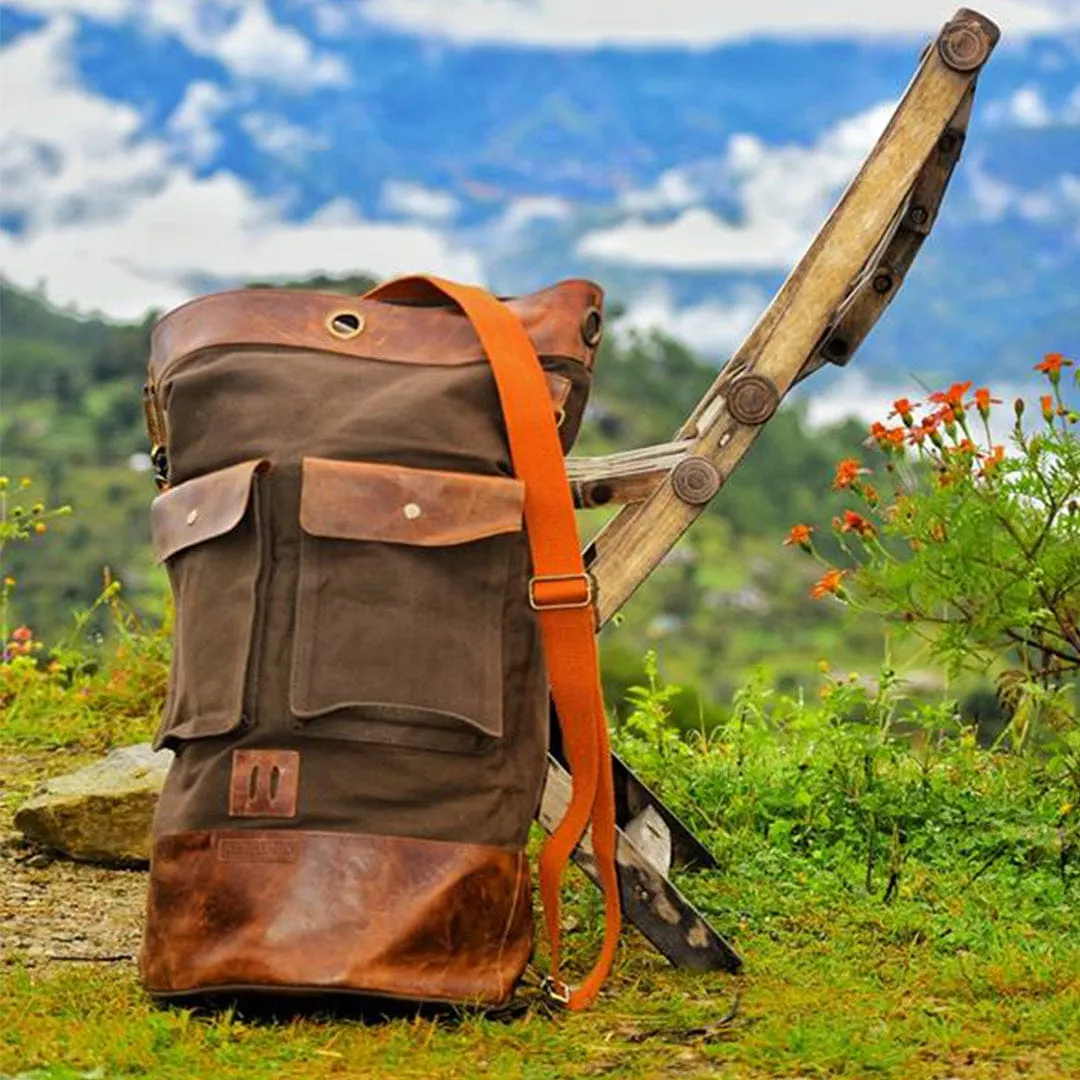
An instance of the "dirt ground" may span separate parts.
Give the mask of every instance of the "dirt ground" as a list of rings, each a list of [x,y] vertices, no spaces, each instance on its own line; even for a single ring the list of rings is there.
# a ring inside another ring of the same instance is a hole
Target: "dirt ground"
[[[147,879],[145,870],[109,869],[71,861],[27,845],[10,822],[15,807],[38,778],[64,770],[73,759],[66,758],[61,768],[55,754],[0,755],[0,792],[4,796],[0,819],[0,966],[19,960],[30,966],[100,962],[133,963],[138,951]]]

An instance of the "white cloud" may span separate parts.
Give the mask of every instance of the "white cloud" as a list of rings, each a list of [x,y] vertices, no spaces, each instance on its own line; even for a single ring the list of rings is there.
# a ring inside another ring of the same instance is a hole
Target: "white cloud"
[[[300,165],[313,152],[327,148],[330,144],[327,138],[299,125],[291,123],[283,117],[261,112],[252,112],[242,115],[239,124],[259,150],[270,156],[294,166]]]
[[[447,221],[456,216],[460,209],[460,204],[456,198],[448,193],[430,189],[415,183],[398,180],[387,180],[382,187],[381,200],[383,207],[392,213],[408,217],[434,221]]]
[[[166,165],[168,153],[163,143],[137,142],[143,119],[133,107],[84,93],[75,79],[72,55],[75,27],[73,20],[59,16],[36,32],[23,35],[0,53],[0,95],[6,106],[0,113],[0,168],[6,209],[26,214],[33,228],[91,211],[101,216],[121,212],[132,193],[151,189]]]
[[[739,345],[767,305],[768,297],[763,291],[744,286],[729,300],[722,302],[709,302],[677,309],[667,286],[661,283],[629,301],[626,312],[617,324],[619,328],[643,331],[658,330],[686,344],[698,353],[715,358],[729,353]]]
[[[1031,128],[1039,128],[1049,126],[1055,119],[1038,86],[1029,84],[1019,88],[1008,98],[1002,101],[991,102],[986,109],[986,118],[989,123],[1002,125]]]
[[[578,255],[636,265],[700,270],[723,269],[785,270],[793,264],[820,225],[839,188],[852,177],[894,110],[893,103],[884,103],[839,123],[810,148],[792,145],[769,147],[754,135],[741,134],[730,137],[721,175],[736,197],[740,215],[737,221],[727,221],[703,206],[686,208],[674,218],[659,223],[639,217],[584,235],[578,246]]]
[[[862,369],[848,368],[834,373],[828,390],[821,390],[816,377],[793,389],[793,398],[807,400],[807,422],[813,428],[825,427],[853,418],[869,424],[873,422],[896,423],[888,418],[893,402],[903,396],[915,401],[925,401],[927,388],[911,378],[890,383],[875,382]],[[1045,384],[1025,383],[995,383],[992,389],[994,396],[1007,404],[995,407],[991,413],[990,425],[993,442],[1007,444],[1014,417],[1008,404],[1018,397],[1025,398],[1030,405],[1045,388]],[[945,389],[934,386],[929,389]]]
[[[0,262],[8,279],[31,288],[43,283],[50,299],[127,318],[140,316],[150,307],[168,307],[190,297],[190,282],[209,273],[230,280],[366,270],[381,274],[403,273],[420,267],[452,277],[482,278],[477,259],[425,225],[365,222],[344,199],[333,202],[306,221],[284,220],[279,202],[260,198],[238,177],[225,173],[198,179],[187,165],[177,165],[166,142],[141,136],[141,117],[131,108],[89,93],[77,85],[71,53],[74,29],[69,20],[56,19],[38,31],[21,36],[2,53],[0,90],[7,106],[0,115],[6,207],[26,214],[26,228],[19,234],[0,232]]]
[[[496,227],[499,232],[513,234],[537,221],[546,220],[565,220],[571,215],[573,207],[567,200],[556,196],[522,196],[512,200],[507,206]]]
[[[189,84],[181,101],[167,120],[166,129],[173,141],[193,162],[199,164],[209,161],[220,147],[222,138],[214,125],[231,102],[230,96],[220,85],[204,80]]]
[[[190,281],[210,272],[224,281],[367,271],[385,275],[406,273],[421,268],[453,278],[477,280],[483,276],[475,256],[452,246],[440,233],[424,226],[367,222],[342,202],[331,204],[331,212],[305,221],[283,221],[277,204],[259,199],[237,177],[223,173],[201,180],[179,169],[158,192],[134,203],[123,217],[72,222],[20,236],[0,232],[0,262],[8,279],[30,288],[44,282],[47,295],[55,302],[101,311],[118,318],[136,318],[152,307],[168,307],[191,297]]]
[[[987,172],[983,163],[977,157],[972,160],[966,172],[967,187],[977,217],[983,221],[998,222],[1011,215],[1036,225],[1072,228],[1075,239],[1080,240],[1080,176],[1064,173],[1049,180],[1037,188],[1025,190],[1003,181]]]
[[[663,172],[652,188],[643,190],[632,190],[622,193],[618,200],[619,207],[627,212],[638,213],[688,207],[699,201],[702,193],[684,169],[674,168]]]
[[[1080,85],[1078,85],[1073,90],[1063,110],[1062,117],[1063,121],[1067,124],[1074,125],[1080,125]]]
[[[48,16],[86,16],[113,23],[134,21],[147,32],[174,34],[193,53],[218,60],[239,78],[267,82],[298,90],[329,85],[343,85],[349,82],[349,71],[340,57],[317,51],[311,41],[295,29],[276,22],[265,0],[4,0],[11,7]]]
[[[79,15],[107,22],[118,21],[127,15],[132,7],[132,0],[5,0],[5,6],[26,12],[43,15],[47,17],[59,15]]]
[[[631,0],[583,5],[580,0],[387,0],[370,0],[356,8],[366,19],[408,32],[439,37],[463,44],[496,42],[540,46],[588,48],[604,45],[647,47],[666,44],[702,47],[758,35],[783,36],[849,36],[854,33],[922,35],[935,32],[952,16],[957,6],[955,0],[907,0],[903,3],[867,3],[863,0],[819,0],[797,4],[787,0],[666,0]],[[1010,35],[1057,30],[1080,25],[1080,11],[1073,0],[988,0],[979,7]]]
[[[192,0],[182,3],[171,0],[143,0],[132,5],[132,12],[150,31],[173,33],[194,53],[215,58],[241,78],[271,82],[299,90],[326,85],[342,85],[350,81],[347,69],[340,57],[318,52],[310,41],[296,30],[276,22],[264,0]]]

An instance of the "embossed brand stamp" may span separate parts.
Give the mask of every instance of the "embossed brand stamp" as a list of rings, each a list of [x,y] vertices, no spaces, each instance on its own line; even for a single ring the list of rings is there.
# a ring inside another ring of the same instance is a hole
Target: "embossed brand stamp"
[[[285,838],[234,838],[220,838],[217,847],[217,857],[219,861],[265,863],[294,862],[299,856],[300,845],[296,840]]]

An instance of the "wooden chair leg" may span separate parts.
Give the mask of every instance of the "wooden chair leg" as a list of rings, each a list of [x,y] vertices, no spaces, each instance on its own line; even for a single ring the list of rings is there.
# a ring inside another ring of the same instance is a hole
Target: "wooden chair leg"
[[[621,827],[617,834],[616,858],[624,918],[633,925],[675,966],[692,970],[738,972],[742,965],[741,957],[677,889],[667,876],[667,868],[655,865],[637,843]],[[538,821],[550,831],[559,823],[569,805],[571,786],[570,776],[558,762],[551,758]],[[590,838],[587,834],[573,856],[575,862],[595,883],[598,879]]]

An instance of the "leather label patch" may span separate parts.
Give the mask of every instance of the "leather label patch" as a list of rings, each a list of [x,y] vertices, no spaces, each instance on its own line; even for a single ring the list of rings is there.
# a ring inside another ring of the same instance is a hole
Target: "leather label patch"
[[[271,863],[284,863],[296,861],[299,857],[300,845],[297,840],[285,838],[247,838],[223,837],[217,841],[217,856],[219,861],[228,862]]]
[[[295,817],[297,810],[300,756],[297,751],[265,750],[235,750],[233,754],[229,796],[229,815],[233,817]]]

